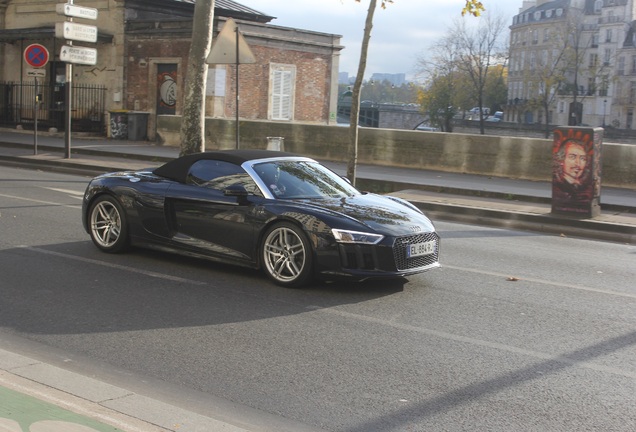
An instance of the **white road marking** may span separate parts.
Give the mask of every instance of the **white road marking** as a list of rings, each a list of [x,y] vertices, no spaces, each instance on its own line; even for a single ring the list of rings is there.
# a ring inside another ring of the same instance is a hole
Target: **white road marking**
[[[177,277],[165,274],[136,268],[112,263],[109,263],[98,260],[52,251],[36,247],[22,245],[21,247],[33,251],[45,254],[52,255],[68,259],[74,260],[124,271],[141,274],[147,276],[166,280],[194,285],[210,285],[206,282],[199,281]]]
[[[519,280],[540,284],[585,291],[611,295],[615,296],[631,298],[636,298],[636,294],[612,291],[572,284],[558,282],[542,279],[523,277],[519,277]],[[474,269],[444,264],[444,268],[492,276],[503,278],[507,278],[511,275],[491,271]]]
[[[57,202],[53,202],[33,199],[16,196],[3,194],[0,194],[0,197],[15,199],[23,201],[31,202],[41,204],[71,208],[76,209],[81,209],[81,206],[75,205],[70,205],[64,204]],[[78,198],[81,199],[81,197]]]

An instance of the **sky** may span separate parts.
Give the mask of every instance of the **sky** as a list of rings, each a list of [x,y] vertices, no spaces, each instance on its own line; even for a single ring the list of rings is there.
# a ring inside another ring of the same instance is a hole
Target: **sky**
[[[435,42],[446,34],[454,19],[461,19],[461,12],[466,0],[395,0],[384,9],[377,8],[375,12],[367,63],[365,78],[369,79],[372,73],[405,73],[408,80],[414,80],[417,70],[417,58],[426,58],[426,51]],[[359,3],[353,0],[236,0],[241,4],[276,18],[269,24],[281,26],[341,35],[341,45],[345,46],[340,57],[340,72],[348,72],[352,77],[356,74],[360,54],[361,44],[369,1],[363,0]],[[487,10],[503,16],[509,25],[512,21],[512,17],[518,13],[524,0],[481,0]]]

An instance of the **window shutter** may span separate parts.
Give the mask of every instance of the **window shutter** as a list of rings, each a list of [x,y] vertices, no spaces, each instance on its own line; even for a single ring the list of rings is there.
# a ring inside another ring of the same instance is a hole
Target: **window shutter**
[[[270,102],[271,112],[270,116],[272,120],[293,120],[293,114],[294,73],[293,66],[280,66],[273,66],[271,72],[271,104]]]

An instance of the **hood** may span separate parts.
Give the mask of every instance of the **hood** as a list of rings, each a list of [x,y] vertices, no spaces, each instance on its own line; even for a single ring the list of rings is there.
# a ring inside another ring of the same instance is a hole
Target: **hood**
[[[371,194],[362,194],[351,197],[315,200],[310,203],[325,211],[340,215],[344,215],[361,225],[360,229],[370,229],[374,232],[386,235],[401,236],[435,231],[433,224],[423,213],[411,204],[398,198]]]

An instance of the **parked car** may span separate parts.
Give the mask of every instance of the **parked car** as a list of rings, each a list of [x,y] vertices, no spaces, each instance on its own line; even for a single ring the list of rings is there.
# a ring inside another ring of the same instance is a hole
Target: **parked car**
[[[430,126],[422,125],[418,125],[415,130],[422,131],[439,131],[439,128],[434,127]]]
[[[479,114],[480,110],[480,108],[478,107],[474,107],[468,111],[472,114]],[[490,111],[490,109],[486,107],[483,107],[482,110],[484,116],[485,116],[489,115]]]
[[[490,122],[499,122],[503,121],[503,112],[501,111],[496,111],[493,115],[488,117],[485,121]]]
[[[171,251],[221,262],[262,269],[277,284],[288,287],[302,286],[314,278],[326,279],[345,278],[360,280],[371,278],[402,277],[422,272],[439,266],[440,240],[432,222],[415,206],[399,198],[360,192],[343,178],[314,160],[282,152],[263,150],[231,150],[192,154],[175,159],[155,169],[111,173],[98,176],[91,180],[85,192],[82,210],[83,225],[96,247],[105,252],[122,252],[132,245]]]

